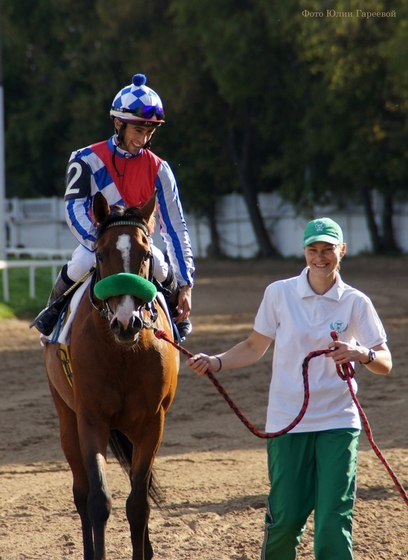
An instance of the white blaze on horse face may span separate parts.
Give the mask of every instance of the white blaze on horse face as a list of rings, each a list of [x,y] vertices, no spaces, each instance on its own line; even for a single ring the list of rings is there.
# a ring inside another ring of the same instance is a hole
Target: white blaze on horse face
[[[115,318],[123,325],[124,329],[128,329],[129,322],[132,317],[135,313],[135,304],[132,296],[128,295],[123,295],[121,301],[116,310],[115,314]]]
[[[116,245],[116,248],[121,252],[122,256],[123,264],[125,272],[130,272],[130,255],[131,245],[130,236],[126,234],[121,234],[118,238]]]
[[[124,295],[119,305],[116,310],[115,317],[121,322],[126,330],[130,319],[134,312],[134,303],[133,298],[129,295]],[[123,234],[118,237],[116,244],[116,248],[121,252],[123,263],[124,272],[130,272],[130,263],[131,241],[130,236],[126,234]]]

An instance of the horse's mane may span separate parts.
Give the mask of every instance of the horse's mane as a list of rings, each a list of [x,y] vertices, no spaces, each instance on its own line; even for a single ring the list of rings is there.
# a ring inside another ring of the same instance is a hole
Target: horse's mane
[[[150,234],[152,234],[154,230],[155,224],[155,219],[153,214],[148,221],[141,216],[141,209],[135,206],[129,207],[118,205],[111,205],[110,208],[110,213],[103,223],[98,225],[97,230],[97,237],[100,237],[105,230],[113,223],[120,220],[137,220],[143,223],[148,229]]]

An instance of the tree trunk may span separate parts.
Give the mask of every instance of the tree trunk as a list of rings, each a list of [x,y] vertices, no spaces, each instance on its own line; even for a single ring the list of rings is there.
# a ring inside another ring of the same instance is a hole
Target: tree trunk
[[[394,211],[393,204],[393,193],[387,192],[382,195],[383,199],[382,225],[383,233],[383,244],[385,253],[393,254],[397,253],[401,253],[401,250],[397,243],[395,239],[393,223],[393,215]]]
[[[214,201],[212,201],[209,209],[206,215],[208,221],[210,233],[210,244],[207,249],[207,253],[208,257],[213,258],[220,258],[225,256],[221,249],[220,242],[220,238],[217,226],[216,209],[216,205]]]
[[[243,128],[242,146],[241,153],[238,153],[235,131],[232,125],[228,132],[228,145],[232,160],[237,170],[239,180],[244,198],[248,211],[252,226],[254,230],[258,245],[259,253],[262,258],[279,257],[280,253],[272,244],[261,213],[259,208],[257,196],[257,191],[252,182],[250,176],[248,163],[250,158],[250,152],[252,141],[251,127],[248,122]]]
[[[375,221],[373,209],[372,207],[371,192],[369,189],[365,188],[361,190],[361,194],[368,228],[372,242],[373,250],[374,254],[384,254],[384,246],[383,241],[378,230],[378,227]]]

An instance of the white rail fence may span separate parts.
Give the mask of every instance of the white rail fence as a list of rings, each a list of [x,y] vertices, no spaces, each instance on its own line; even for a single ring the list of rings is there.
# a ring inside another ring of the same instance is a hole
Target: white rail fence
[[[10,292],[8,270],[11,268],[27,268],[29,273],[28,277],[29,281],[29,294],[31,298],[35,298],[36,294],[35,277],[35,272],[37,268],[46,267],[51,267],[51,285],[53,284],[57,275],[57,270],[67,262],[64,260],[28,260],[10,261],[0,260],[0,270],[2,270],[3,284],[3,302],[10,302]]]
[[[12,267],[27,267],[29,271],[29,288],[31,297],[35,296],[35,269],[44,266],[52,266],[52,277],[55,278],[55,269],[66,262],[78,243],[66,225],[64,203],[62,199],[54,197],[38,199],[6,199],[5,217],[7,244],[7,261],[2,261],[0,267],[3,271],[3,292],[4,300],[9,297],[8,271]],[[297,216],[293,208],[275,194],[260,194],[258,198],[259,206],[271,239],[275,246],[284,257],[302,256],[301,240],[304,227],[311,217],[329,216],[337,221],[343,229],[348,246],[347,253],[352,256],[373,251],[363,209],[352,205],[347,209],[340,211],[334,207],[325,207],[315,208],[314,215],[308,218]],[[243,198],[237,193],[220,198],[217,208],[217,223],[223,252],[229,257],[246,259],[256,257],[258,250],[256,239]],[[210,240],[210,232],[206,221],[187,214],[186,218],[196,258],[206,258]],[[397,242],[404,253],[408,253],[408,204],[399,204],[395,210],[394,217],[394,228]],[[374,197],[375,218],[380,225],[381,197]],[[159,247],[164,248],[160,236],[157,231],[154,236],[155,242]],[[20,260],[9,260],[11,256]]]
[[[65,264],[72,254],[72,249],[56,249],[32,247],[9,247],[6,249],[7,259],[14,256],[14,260],[0,260],[0,270],[2,270],[3,290],[3,301],[10,302],[10,293],[9,270],[13,268],[28,268],[28,280],[29,294],[31,298],[36,298],[36,278],[35,273],[38,268],[51,268],[50,285],[52,286],[60,268]]]

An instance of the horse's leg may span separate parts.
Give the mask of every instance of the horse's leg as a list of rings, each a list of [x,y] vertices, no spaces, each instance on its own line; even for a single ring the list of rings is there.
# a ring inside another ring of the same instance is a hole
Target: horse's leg
[[[148,497],[152,476],[153,463],[161,443],[164,426],[164,411],[162,410],[141,429],[142,438],[137,441],[132,441],[133,445],[133,452],[131,478],[131,492],[126,503],[126,512],[130,527],[133,550],[132,560],[150,560],[153,556],[153,550],[149,539],[148,524],[150,512],[150,507]]]
[[[133,475],[132,482],[132,489],[126,503],[126,512],[130,528],[133,552],[132,560],[150,560],[153,556],[153,550],[149,539],[148,524],[150,513],[150,507],[148,497],[148,493],[151,477],[151,468],[141,468]]]
[[[50,389],[59,418],[61,444],[64,454],[71,469],[73,477],[73,493],[75,505],[81,520],[83,541],[84,560],[94,560],[94,552],[92,532],[92,528],[88,514],[87,507],[87,502],[89,490],[88,477],[83,463],[79,444],[76,415],[73,410],[67,406],[51,383],[50,384]]]
[[[83,459],[87,474],[89,486],[89,491],[87,505],[87,510],[93,532],[94,552],[94,556],[93,560],[106,560],[105,541],[105,531],[107,522],[111,512],[111,497],[107,481],[106,472],[106,453],[109,437],[109,428],[88,416],[85,410],[77,411],[79,440]]]

